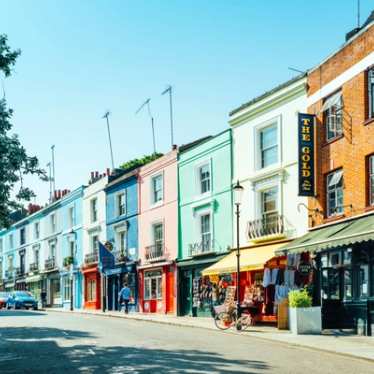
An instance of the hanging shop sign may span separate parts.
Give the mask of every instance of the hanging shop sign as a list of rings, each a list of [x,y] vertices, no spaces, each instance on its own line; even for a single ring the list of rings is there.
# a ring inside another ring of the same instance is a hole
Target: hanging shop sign
[[[298,113],[298,138],[299,158],[298,162],[299,168],[299,196],[315,196],[315,184],[314,155],[315,151],[314,146],[314,142],[315,134],[314,136],[315,115],[304,113]]]

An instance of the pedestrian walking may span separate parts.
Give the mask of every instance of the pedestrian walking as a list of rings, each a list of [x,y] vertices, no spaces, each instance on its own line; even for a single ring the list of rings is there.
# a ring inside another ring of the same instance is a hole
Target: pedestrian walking
[[[127,284],[128,283],[124,283],[123,287],[120,291],[119,294],[119,302],[122,306],[123,303],[125,307],[125,313],[128,314],[128,306],[131,296],[131,291]]]

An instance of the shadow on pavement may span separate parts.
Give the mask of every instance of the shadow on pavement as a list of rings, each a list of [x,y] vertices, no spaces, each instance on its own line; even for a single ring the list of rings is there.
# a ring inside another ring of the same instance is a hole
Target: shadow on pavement
[[[61,373],[65,372],[72,373],[80,372],[85,373],[174,373],[228,373],[232,374],[249,373],[258,373],[269,369],[268,365],[261,361],[253,360],[234,360],[228,359],[215,352],[195,350],[169,350],[158,348],[115,346],[97,346],[93,343],[89,344],[89,340],[96,337],[86,332],[50,328],[28,327],[5,327],[0,329],[0,363],[4,360],[0,373]]]
[[[27,316],[36,316],[45,315],[46,313],[38,311],[19,310],[11,310],[1,309],[0,312],[0,318],[1,316],[8,317]]]

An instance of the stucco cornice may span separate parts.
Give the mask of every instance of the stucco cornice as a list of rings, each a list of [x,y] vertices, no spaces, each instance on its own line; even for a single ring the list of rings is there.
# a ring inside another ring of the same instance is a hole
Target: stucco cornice
[[[267,98],[262,102],[257,103],[251,107],[243,109],[242,113],[236,116],[233,116],[229,121],[230,126],[234,126],[242,124],[258,116],[275,109],[295,99],[304,95],[306,96],[306,80],[302,79],[298,84],[286,90],[280,94],[277,92],[272,95],[274,97]]]

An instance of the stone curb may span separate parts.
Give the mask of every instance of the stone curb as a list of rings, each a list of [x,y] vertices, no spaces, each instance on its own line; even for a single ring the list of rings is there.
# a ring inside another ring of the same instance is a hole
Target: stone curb
[[[289,342],[272,338],[270,337],[254,335],[248,330],[246,335],[231,329],[223,331],[212,327],[195,325],[190,325],[182,321],[178,322],[172,321],[166,321],[143,318],[140,316],[129,317],[125,315],[105,313],[90,312],[82,310],[75,310],[73,311],[61,309],[39,309],[40,311],[62,313],[74,313],[87,315],[119,318],[136,321],[142,321],[160,324],[183,327],[198,328],[220,332],[225,334],[238,335],[258,339],[265,341],[270,341],[274,343],[278,343],[284,345],[302,348],[324,353],[338,355],[344,357],[349,357],[354,359],[363,360],[372,363],[374,362],[374,357],[371,358],[350,353],[340,352],[335,350],[320,348],[303,343]]]

